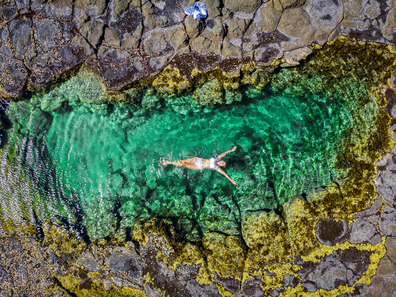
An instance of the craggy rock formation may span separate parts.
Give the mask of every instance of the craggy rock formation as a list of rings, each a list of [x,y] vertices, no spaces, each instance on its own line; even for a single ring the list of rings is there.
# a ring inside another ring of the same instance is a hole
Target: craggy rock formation
[[[26,88],[32,90],[39,88],[56,79],[62,78],[62,74],[73,69],[87,59],[97,60],[108,90],[117,91],[143,78],[157,74],[168,65],[179,69],[180,75],[189,79],[193,70],[205,71],[216,67],[228,74],[238,73],[243,65],[253,60],[257,66],[270,65],[274,60],[283,58],[285,65],[298,65],[300,60],[311,53],[309,46],[314,42],[321,45],[341,35],[360,40],[392,44],[396,41],[394,1],[289,0],[203,1],[208,7],[208,18],[195,20],[184,14],[184,9],[194,2],[185,0],[146,1],[138,0],[121,1],[117,0],[105,1],[66,0],[62,1],[18,1],[2,1],[0,11],[1,44],[0,51],[0,86],[4,96],[13,97],[23,94]]]
[[[361,41],[372,41],[394,45],[396,41],[395,28],[396,10],[394,1],[286,0],[203,1],[208,7],[209,18],[196,21],[182,11],[193,2],[149,1],[96,1],[70,0],[46,2],[33,0],[1,2],[0,86],[4,97],[17,97],[31,91],[48,87],[50,83],[63,80],[85,61],[100,73],[109,91],[120,91],[145,78],[152,77],[167,68],[169,74],[175,68],[180,79],[178,88],[193,78],[196,71],[202,72],[216,68],[228,75],[243,71],[242,65],[254,62],[254,67],[268,66],[278,59],[282,66],[293,66],[312,52],[310,45],[314,42],[321,45],[341,35]],[[288,296],[299,293],[338,296],[390,296],[396,289],[396,209],[394,180],[396,161],[396,149],[394,148],[376,163],[377,174],[373,182],[379,195],[370,207],[345,220],[322,219],[317,222],[312,236],[319,247],[312,256],[296,256],[286,272],[274,266],[258,272],[251,264],[255,255],[247,252],[250,244],[257,244],[253,240],[245,242],[236,237],[218,233],[206,235],[200,247],[191,244],[177,245],[177,232],[154,221],[138,224],[126,237],[126,242],[111,239],[65,248],[64,241],[50,246],[47,241],[40,242],[31,237],[0,237],[0,291],[3,297],[25,294],[48,296],[159,296],[219,296],[229,294],[243,296]],[[396,91],[396,78],[394,74],[384,92],[388,104],[383,108],[392,119],[390,123],[391,135],[396,141]],[[302,207],[285,209],[285,216],[298,216]],[[274,226],[283,227],[283,221],[277,217]],[[205,82],[207,89],[213,91],[212,80]],[[270,238],[281,247],[282,238]],[[296,199],[296,204],[308,204],[301,199]],[[225,96],[233,97],[238,96],[230,91]],[[146,101],[150,103],[150,95],[147,91]],[[0,236],[7,235],[0,227]],[[157,78],[157,86],[164,82]],[[197,90],[196,98],[202,97]],[[259,216],[255,222],[261,223]]]

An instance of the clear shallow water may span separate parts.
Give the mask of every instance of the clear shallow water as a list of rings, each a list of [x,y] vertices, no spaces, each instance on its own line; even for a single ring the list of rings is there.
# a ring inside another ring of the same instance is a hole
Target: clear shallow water
[[[192,238],[207,230],[216,230],[232,234],[238,234],[239,223],[245,215],[251,211],[277,209],[292,196],[312,191],[316,188],[327,185],[339,176],[334,163],[339,144],[345,136],[345,130],[352,125],[354,120],[351,105],[342,98],[316,95],[296,96],[267,92],[260,93],[247,91],[241,104],[212,108],[204,108],[188,105],[170,105],[148,110],[130,106],[107,106],[107,111],[95,112],[80,103],[65,103],[55,111],[44,111],[43,104],[36,100],[31,103],[12,103],[7,112],[14,126],[9,132],[9,142],[4,148],[1,162],[2,182],[2,197],[2,210],[10,210],[8,216],[22,215],[26,217],[33,216],[32,211],[43,220],[49,216],[57,216],[78,232],[83,232],[85,227],[91,239],[111,234],[122,228],[132,225],[137,218],[168,217],[178,221]],[[163,159],[170,160],[183,159],[197,156],[209,158],[230,149],[235,144],[239,149],[226,157],[227,173],[238,183],[235,187],[223,176],[211,170],[199,172],[162,164]],[[375,114],[376,104],[371,104],[365,108]],[[19,189],[7,190],[7,184]]]

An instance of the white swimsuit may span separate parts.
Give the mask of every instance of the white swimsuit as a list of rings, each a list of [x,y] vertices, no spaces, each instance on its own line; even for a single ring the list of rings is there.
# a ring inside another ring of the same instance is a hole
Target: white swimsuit
[[[219,167],[215,162],[220,160],[217,158],[210,158],[210,169],[216,169],[214,168]],[[202,163],[202,159],[204,158],[200,158],[193,164],[198,165],[196,166],[200,169],[201,173],[203,170]]]

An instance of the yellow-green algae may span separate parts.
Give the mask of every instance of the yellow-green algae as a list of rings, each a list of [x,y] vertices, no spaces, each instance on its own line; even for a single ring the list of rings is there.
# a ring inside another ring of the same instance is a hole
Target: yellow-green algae
[[[190,244],[181,244],[176,235],[169,238],[169,232],[164,230],[165,225],[158,221],[135,225],[133,236],[139,243],[144,245],[146,231],[166,237],[168,246],[173,248],[173,259],[161,258],[167,262],[170,267],[175,267],[179,263],[192,264],[199,263],[203,264],[199,279],[203,283],[211,282],[213,271],[224,277],[229,276],[244,280],[260,273],[266,286],[262,289],[269,289],[279,287],[285,273],[294,274],[301,268],[297,265],[291,264],[294,257],[301,254],[305,260],[318,261],[336,249],[346,249],[354,245],[358,249],[373,251],[370,265],[364,276],[355,283],[368,283],[385,251],[384,241],[374,246],[366,244],[352,245],[348,243],[334,246],[322,246],[316,241],[313,227],[320,218],[352,221],[356,212],[368,207],[375,197],[375,188],[371,181],[376,173],[374,163],[384,152],[389,151],[393,144],[389,134],[389,117],[379,108],[375,129],[369,129],[370,134],[363,137],[349,138],[344,142],[342,152],[337,157],[337,166],[345,171],[345,178],[343,184],[330,184],[324,193],[315,195],[314,204],[297,198],[284,207],[284,216],[287,220],[282,220],[274,213],[253,215],[245,219],[246,234],[253,247],[247,251],[242,247],[242,242],[236,237],[212,233],[204,234],[203,247],[199,248]],[[344,96],[352,96],[346,81],[344,85],[341,78],[345,75],[358,78],[367,74],[362,72],[372,72],[374,80],[367,82],[367,94],[374,97],[381,108],[386,103],[381,94],[381,90],[389,76],[395,59],[395,53],[388,47],[371,43],[357,43],[341,38],[321,48],[315,46],[313,57],[306,65],[295,70],[290,76],[289,85],[278,86],[279,89],[297,91],[292,84],[300,78],[300,73],[306,72],[319,73],[326,81],[308,88],[317,88],[317,92],[333,92],[332,87],[339,87],[345,90]],[[267,69],[254,69],[241,74],[240,78],[232,77],[230,85],[235,84],[234,80],[249,83],[253,87],[263,88],[271,81],[272,73]],[[324,294],[339,294],[350,292],[351,288],[344,286],[330,292],[319,290],[311,296],[327,296]],[[302,287],[298,286],[283,293],[284,296],[297,296],[302,294]],[[74,288],[77,281],[67,277],[60,280],[65,288]],[[215,71],[201,76],[202,81],[207,81],[210,77],[218,79],[222,75]],[[276,277],[266,276],[265,271],[277,273]],[[97,294],[103,293],[98,285]],[[217,284],[223,293],[226,294],[221,285]],[[203,261],[203,253],[207,257],[207,261]],[[252,225],[256,226],[256,230],[250,230]],[[55,249],[63,249],[59,244]],[[308,90],[301,89],[302,94]]]
[[[265,214],[266,218],[258,219],[253,214],[246,225],[246,229],[251,224],[256,224],[258,233],[253,231],[252,241],[267,242],[261,248],[244,251],[238,239],[219,235],[208,234],[210,239],[205,247],[213,259],[223,259],[227,261],[209,260],[204,273],[214,271],[224,277],[240,277],[238,272],[242,270],[244,274],[243,280],[259,274],[265,277],[266,289],[279,287],[285,273],[296,273],[301,267],[291,263],[294,256],[301,255],[306,259],[318,261],[336,249],[346,249],[354,246],[359,249],[373,251],[370,265],[363,277],[354,284],[361,283],[368,284],[385,252],[384,241],[374,246],[368,244],[354,245],[347,243],[340,245],[323,247],[315,240],[314,227],[317,221],[322,218],[330,218],[338,221],[345,220],[351,222],[355,213],[370,206],[376,196],[374,184],[370,181],[376,175],[375,163],[381,155],[390,150],[394,143],[390,138],[389,127],[390,117],[380,109],[373,129],[366,129],[370,134],[352,139],[348,139],[343,145],[342,153],[337,156],[337,166],[345,171],[345,180],[341,185],[335,184],[329,185],[324,193],[315,197],[314,204],[298,199],[294,200],[292,204],[286,207],[284,215],[287,219],[283,222],[274,214]],[[386,103],[381,93],[382,87],[386,84],[395,60],[395,53],[390,47],[372,43],[352,42],[344,38],[340,38],[322,48],[314,47],[313,59],[301,68],[296,68],[294,74],[288,82],[291,86],[299,77],[299,73],[312,71],[321,74],[328,82],[313,86],[320,92],[333,92],[336,86],[344,90],[344,96],[356,96],[349,87],[347,82],[343,83],[344,74],[356,79],[363,76],[368,72],[373,74],[373,79],[367,82],[367,93],[363,96],[374,96],[378,105],[382,108]],[[257,73],[264,72],[264,86],[270,79],[270,74],[264,70],[256,70],[251,74],[245,75],[242,80],[247,81],[253,76],[252,82],[260,81]],[[342,294],[353,290],[346,285],[329,292],[319,290],[311,296]],[[303,287],[298,287],[285,292],[285,296],[301,295]],[[181,263],[199,263],[202,259],[190,261],[190,257],[181,257]],[[276,273],[277,277],[270,277],[265,274],[265,270]],[[209,278],[202,277],[202,283],[207,283]],[[287,229],[288,233],[278,231]],[[366,103],[368,99],[361,102]],[[302,89],[302,93],[307,91]],[[220,242],[215,238],[220,238]]]

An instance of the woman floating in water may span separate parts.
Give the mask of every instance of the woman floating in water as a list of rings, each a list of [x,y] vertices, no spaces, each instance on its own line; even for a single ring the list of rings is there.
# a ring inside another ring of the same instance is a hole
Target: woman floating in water
[[[226,162],[221,160],[223,157],[232,152],[236,150],[236,146],[234,146],[231,150],[227,151],[220,155],[216,158],[205,159],[197,157],[192,158],[188,159],[175,161],[173,162],[163,160],[163,165],[165,166],[169,164],[172,164],[179,167],[183,166],[193,170],[198,170],[202,171],[204,169],[213,169],[222,174],[226,177],[236,186],[236,182],[229,177],[219,166],[224,167],[226,166]]]

